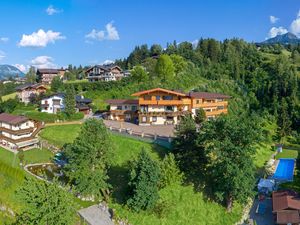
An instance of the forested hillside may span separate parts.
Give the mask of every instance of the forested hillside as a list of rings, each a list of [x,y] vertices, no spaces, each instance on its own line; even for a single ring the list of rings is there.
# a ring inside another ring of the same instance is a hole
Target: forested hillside
[[[131,69],[132,76],[119,82],[80,84],[72,84],[79,90],[85,91],[87,96],[93,98],[96,108],[105,109],[106,105],[104,100],[111,98],[128,98],[133,92],[154,87],[160,87],[172,89],[180,89],[184,91],[196,90],[201,91],[219,92],[231,95],[230,108],[231,113],[236,114],[247,111],[274,115],[280,128],[280,132],[282,136],[299,129],[300,112],[299,103],[299,87],[300,45],[286,46],[274,45],[258,47],[254,44],[237,39],[226,40],[222,42],[211,39],[201,39],[195,47],[190,42],[175,43],[169,43],[165,49],[158,45],[152,45],[149,49],[148,45],[137,46],[127,58],[115,62],[124,69]]]

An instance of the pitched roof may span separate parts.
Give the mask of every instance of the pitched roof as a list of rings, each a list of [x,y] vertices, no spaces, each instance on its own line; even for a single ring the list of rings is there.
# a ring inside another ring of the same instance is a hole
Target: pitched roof
[[[91,67],[86,70],[86,72],[87,72],[96,67],[97,68],[99,68],[105,71],[109,71],[113,69],[114,68],[118,68],[121,72],[122,70],[118,65],[112,64],[106,64],[104,65],[96,65]]]
[[[23,116],[18,116],[10,114],[5,113],[1,113],[3,114],[0,114],[0,122],[2,122],[14,125],[19,124],[23,122],[25,122],[29,120],[27,117]]]
[[[131,95],[134,96],[139,96],[144,94],[148,94],[150,93],[159,91],[164,92],[170,94],[181,96],[186,96],[186,94],[179,92],[165,89],[161,88],[153,88],[155,89],[146,90],[134,93],[134,94]]]
[[[272,193],[273,208],[273,212],[277,212],[282,210],[291,209],[300,210],[300,200],[299,196],[296,192],[288,191],[278,191]]]
[[[300,218],[298,210],[285,210],[277,212],[277,221],[276,219],[277,224],[285,224],[292,223],[290,224],[298,223],[296,224],[300,223]]]
[[[230,96],[218,93],[204,92],[189,92],[187,95],[193,98],[198,98],[209,99],[213,99],[220,98],[225,99],[230,98]]]
[[[35,84],[29,83],[28,84],[24,84],[17,87],[16,88],[17,91],[21,91],[26,89],[29,88],[35,88],[44,87],[44,85],[37,83],[39,84]]]
[[[44,73],[51,74],[58,74],[60,70],[61,71],[64,71],[64,69],[54,69],[47,68],[43,69],[38,69],[37,72],[44,74]]]
[[[116,104],[138,104],[138,99],[109,99],[111,100],[106,100],[106,104],[107,103],[111,105]]]

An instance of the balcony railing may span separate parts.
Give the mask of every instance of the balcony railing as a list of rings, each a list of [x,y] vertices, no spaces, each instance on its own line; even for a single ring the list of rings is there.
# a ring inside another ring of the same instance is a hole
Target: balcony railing
[[[140,98],[139,103],[141,105],[181,105],[185,104],[183,100],[141,100]]]
[[[223,113],[225,114],[229,111],[226,109],[220,109],[220,110],[206,111],[205,110],[206,116],[212,116],[219,115]]]

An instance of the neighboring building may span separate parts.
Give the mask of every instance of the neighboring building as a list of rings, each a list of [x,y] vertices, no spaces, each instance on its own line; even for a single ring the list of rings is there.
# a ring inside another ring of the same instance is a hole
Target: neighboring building
[[[119,80],[130,75],[131,74],[127,71],[124,72],[119,66],[112,64],[108,65],[96,65],[86,70],[86,75],[87,79],[91,82],[98,81],[114,81]]]
[[[39,142],[37,138],[36,139],[37,134],[40,130],[42,128],[42,124],[38,122],[31,120],[24,116],[18,116],[5,113],[1,113],[0,116],[0,144],[4,147],[9,148],[15,150],[19,150],[21,149],[26,150],[32,148],[37,147]]]
[[[65,107],[64,101],[65,97],[65,94],[63,93],[56,93],[58,94],[54,94],[41,100],[41,106],[40,104],[41,112],[51,113],[49,114],[55,114],[64,111]],[[93,100],[85,98],[82,96],[76,96],[76,111],[78,112],[82,112],[86,115],[90,113],[91,111],[90,105],[92,101]]]
[[[136,99],[113,99],[105,101],[110,105],[109,119],[114,120],[131,122],[136,123],[138,123],[138,102],[140,102]]]
[[[37,69],[37,71],[36,73],[38,81],[44,84],[51,84],[52,81],[54,77],[58,76],[62,79],[66,71],[62,68],[60,69]]]
[[[156,89],[146,90],[132,94],[132,96],[138,97],[138,99],[128,100],[130,99],[116,99],[108,100],[107,102],[110,106],[110,111],[108,115],[108,119],[115,120],[136,122],[141,125],[154,125],[173,124],[177,124],[181,117],[182,116],[188,114],[195,116],[198,109],[200,108],[204,109],[207,118],[211,119],[223,113],[227,113],[228,99],[230,96],[216,93],[196,92],[185,93],[178,91],[173,91],[160,88],[154,88]]]
[[[64,110],[64,94],[54,94],[50,96],[42,99],[40,107],[41,107],[41,112],[47,112],[45,113],[55,114],[60,112]]]
[[[33,98],[41,94],[41,93],[45,93],[47,90],[45,86],[41,84],[23,84],[25,85],[21,85],[17,87],[16,86],[17,95],[20,101],[26,103],[26,104],[30,102],[32,98]]]
[[[78,112],[81,112],[85,114],[86,115],[90,114],[91,110],[90,104],[92,103],[92,100],[87,98],[85,98],[81,95],[77,95],[76,98],[76,108]]]
[[[300,197],[296,192],[283,190],[281,191],[273,192],[272,194],[273,208],[273,212],[275,215],[276,220],[276,224],[285,225],[299,225],[300,223],[300,218],[299,214],[300,206]]]

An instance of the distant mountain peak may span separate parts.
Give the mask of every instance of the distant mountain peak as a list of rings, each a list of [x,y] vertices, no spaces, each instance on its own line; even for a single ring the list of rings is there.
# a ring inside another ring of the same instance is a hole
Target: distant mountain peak
[[[20,77],[24,76],[24,73],[19,70],[19,69],[14,66],[6,64],[2,64],[4,65],[0,65],[0,80],[9,78],[10,77],[14,77],[18,76]]]
[[[261,44],[284,44],[282,45],[289,44],[296,44],[300,43],[300,39],[294,34],[290,32],[287,32],[287,33],[279,35],[275,36],[277,37],[270,38],[262,42]]]

